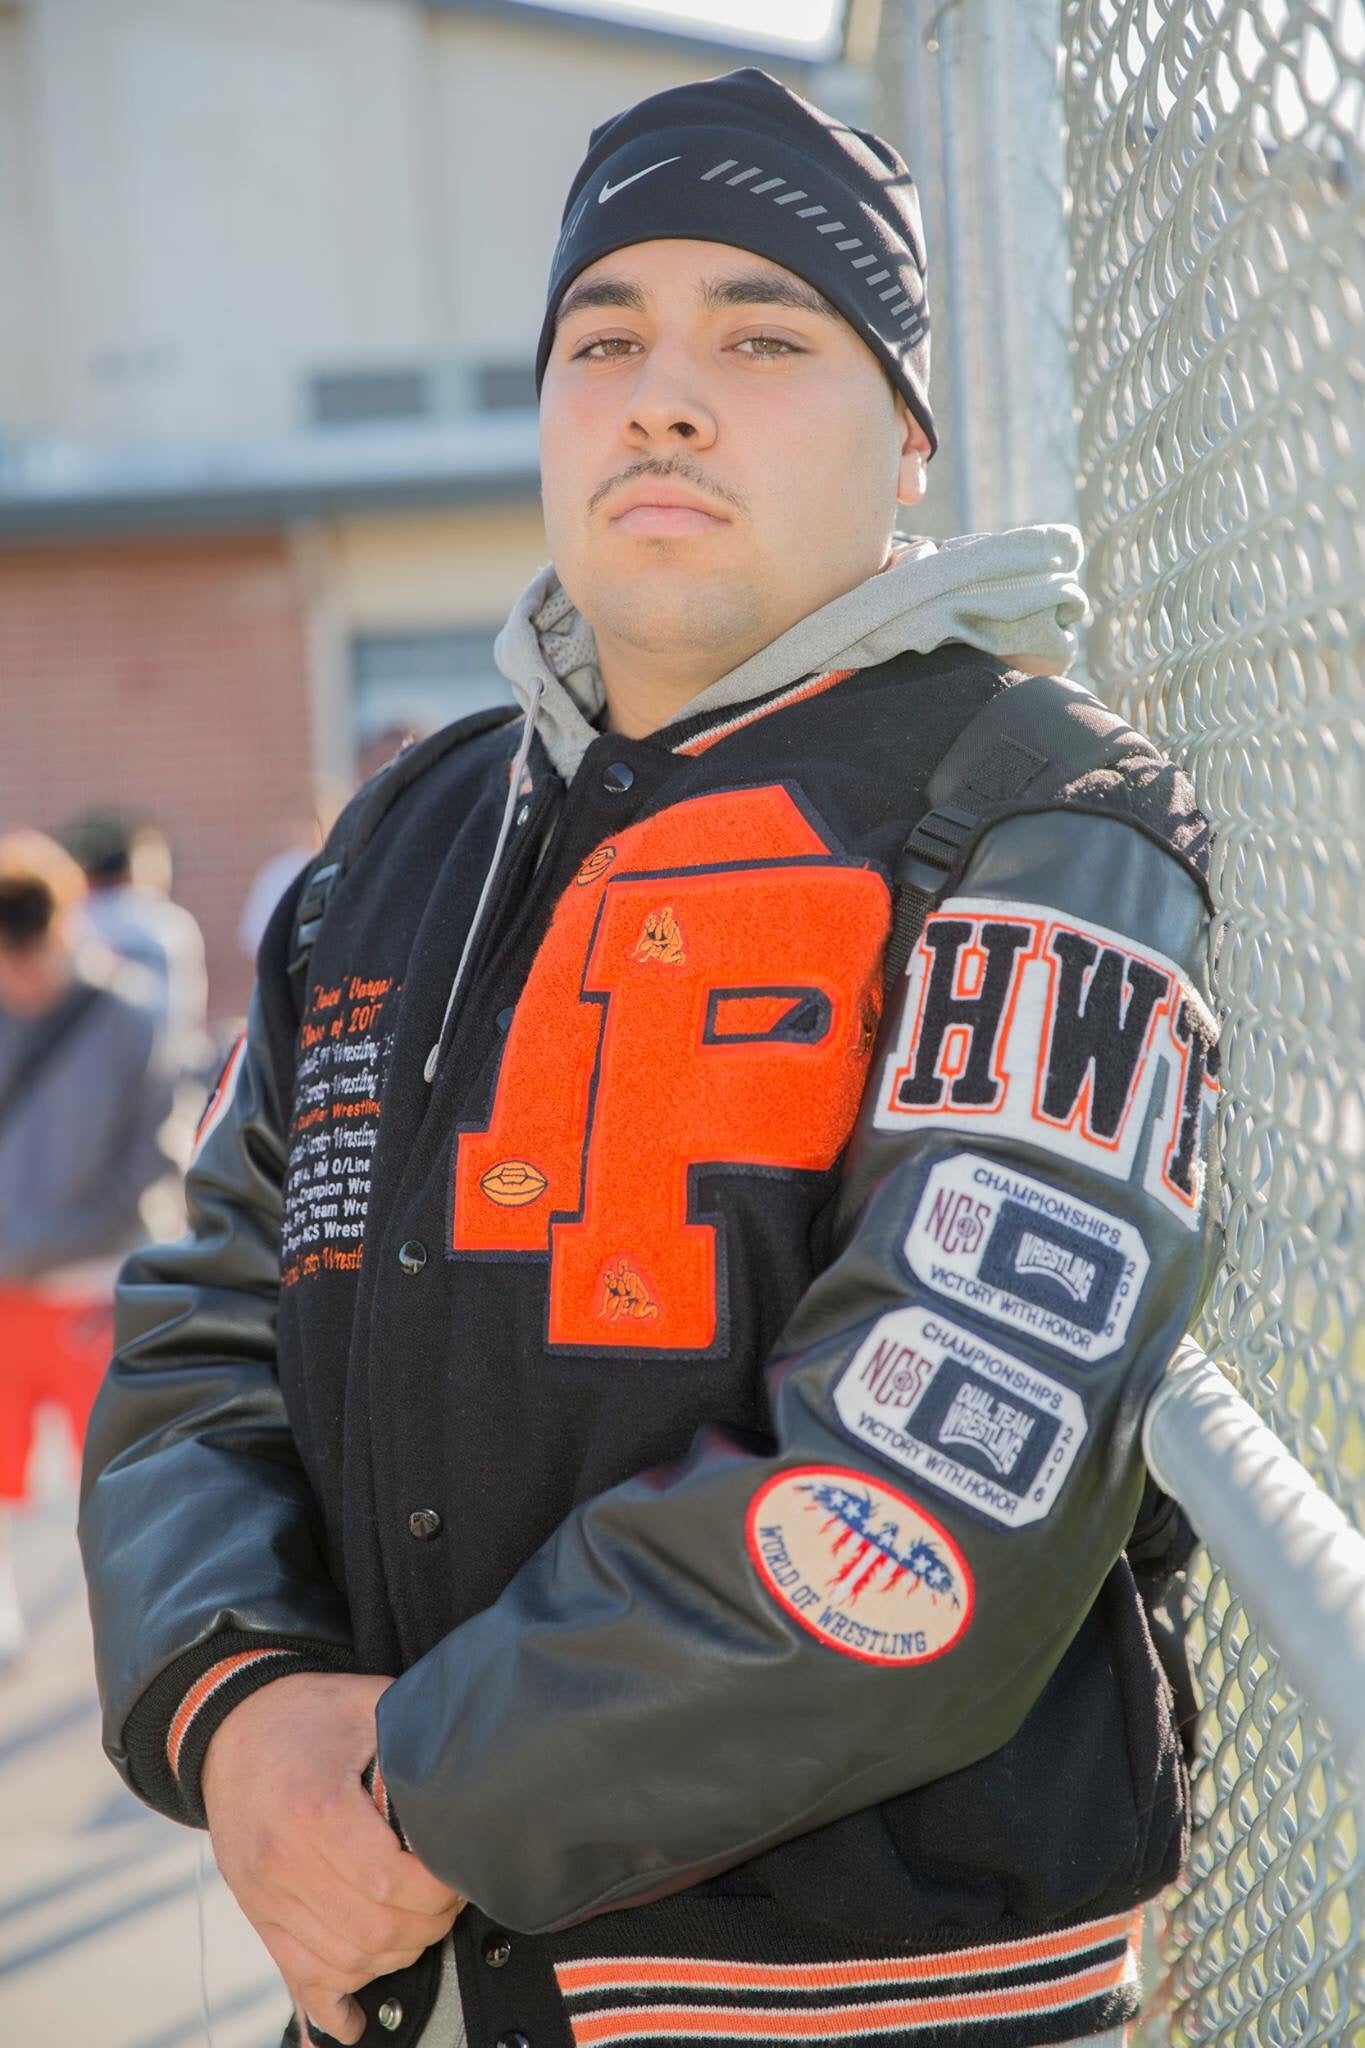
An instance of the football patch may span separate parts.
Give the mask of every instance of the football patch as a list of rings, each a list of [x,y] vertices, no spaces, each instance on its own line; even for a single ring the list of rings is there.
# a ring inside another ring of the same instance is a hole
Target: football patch
[[[930,1661],[952,1649],[970,1624],[975,1588],[968,1564],[950,1535],[919,1504],[897,1489],[843,1468],[815,1466],[785,1470],[761,1485],[750,1506],[745,1533],[750,1557],[766,1589],[810,1634],[845,1655],[880,1665],[911,1665]]]
[[[1104,927],[1067,919],[1047,907],[960,896],[929,917],[911,959],[900,1026],[879,1086],[874,1125],[887,1132],[943,1126],[1018,1139],[1116,1178],[1130,1180],[1138,1172],[1146,1189],[1190,1229],[1199,1228],[1205,1191],[1205,1140],[1218,1089],[1217,1026],[1203,1001],[1175,962]],[[1155,1098],[1158,1108],[1149,1133],[1148,1112]]]
[[[480,1181],[481,1190],[489,1200],[501,1207],[523,1207],[539,1199],[547,1187],[546,1177],[530,1162],[504,1159],[485,1172]]]
[[[903,1247],[911,1273],[933,1291],[1080,1359],[1099,1359],[1122,1347],[1151,1265],[1140,1233],[1126,1221],[1063,1190],[979,1155],[964,1152],[933,1165]]]
[[[914,1474],[918,1480],[1003,1526],[1020,1527],[1047,1517],[1088,1433],[1084,1407],[1076,1392],[948,1319],[916,1305],[882,1316],[836,1383],[832,1401],[842,1427],[852,1437]]]

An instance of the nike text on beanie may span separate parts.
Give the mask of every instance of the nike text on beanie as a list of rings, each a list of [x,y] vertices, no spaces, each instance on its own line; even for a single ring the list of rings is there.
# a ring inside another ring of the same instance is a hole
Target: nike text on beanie
[[[937,441],[929,399],[930,342],[922,225],[917,193],[904,162],[884,140],[838,123],[758,69],[748,68],[655,94],[597,128],[570,191],[554,256],[536,366],[539,390],[552,346],[559,303],[576,276],[599,258],[634,243],[658,239],[704,239],[744,249],[781,264],[820,290],[874,352],[935,447]]]

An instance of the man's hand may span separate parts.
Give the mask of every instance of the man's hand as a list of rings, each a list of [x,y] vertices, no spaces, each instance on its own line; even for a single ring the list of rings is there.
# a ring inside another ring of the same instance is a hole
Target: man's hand
[[[349,1994],[380,1975],[406,1966],[447,1933],[465,1902],[402,1847],[361,1785],[361,1774],[376,1752],[375,1707],[391,1680],[367,1676],[300,1673],[281,1677],[251,1694],[228,1714],[209,1742],[201,1783],[214,1851],[221,1874],[278,1966],[298,2008],[323,2030],[347,2044],[359,2041],[365,2025],[363,2010]]]

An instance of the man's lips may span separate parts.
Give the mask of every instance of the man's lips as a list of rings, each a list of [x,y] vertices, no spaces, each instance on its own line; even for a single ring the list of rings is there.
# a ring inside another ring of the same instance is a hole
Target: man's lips
[[[610,514],[610,523],[624,531],[645,536],[679,536],[713,531],[728,520],[728,515],[713,509],[697,498],[665,485],[639,485],[625,492]]]
[[[716,531],[726,520],[695,507],[673,504],[646,504],[633,507],[614,517],[613,524],[620,530],[642,536],[681,536]]]

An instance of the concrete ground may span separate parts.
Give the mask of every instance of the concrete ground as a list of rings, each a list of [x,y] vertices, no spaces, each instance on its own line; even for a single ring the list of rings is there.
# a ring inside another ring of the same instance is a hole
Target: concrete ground
[[[102,1754],[83,1584],[75,1540],[73,1484],[65,1448],[48,1434],[40,1452],[39,1501],[14,1524],[17,1574],[31,1634],[26,1654],[0,1676],[0,2043],[16,2048],[275,2048],[290,2008],[277,1973],[213,1867],[206,1838],[153,1816],[127,1792]]]

